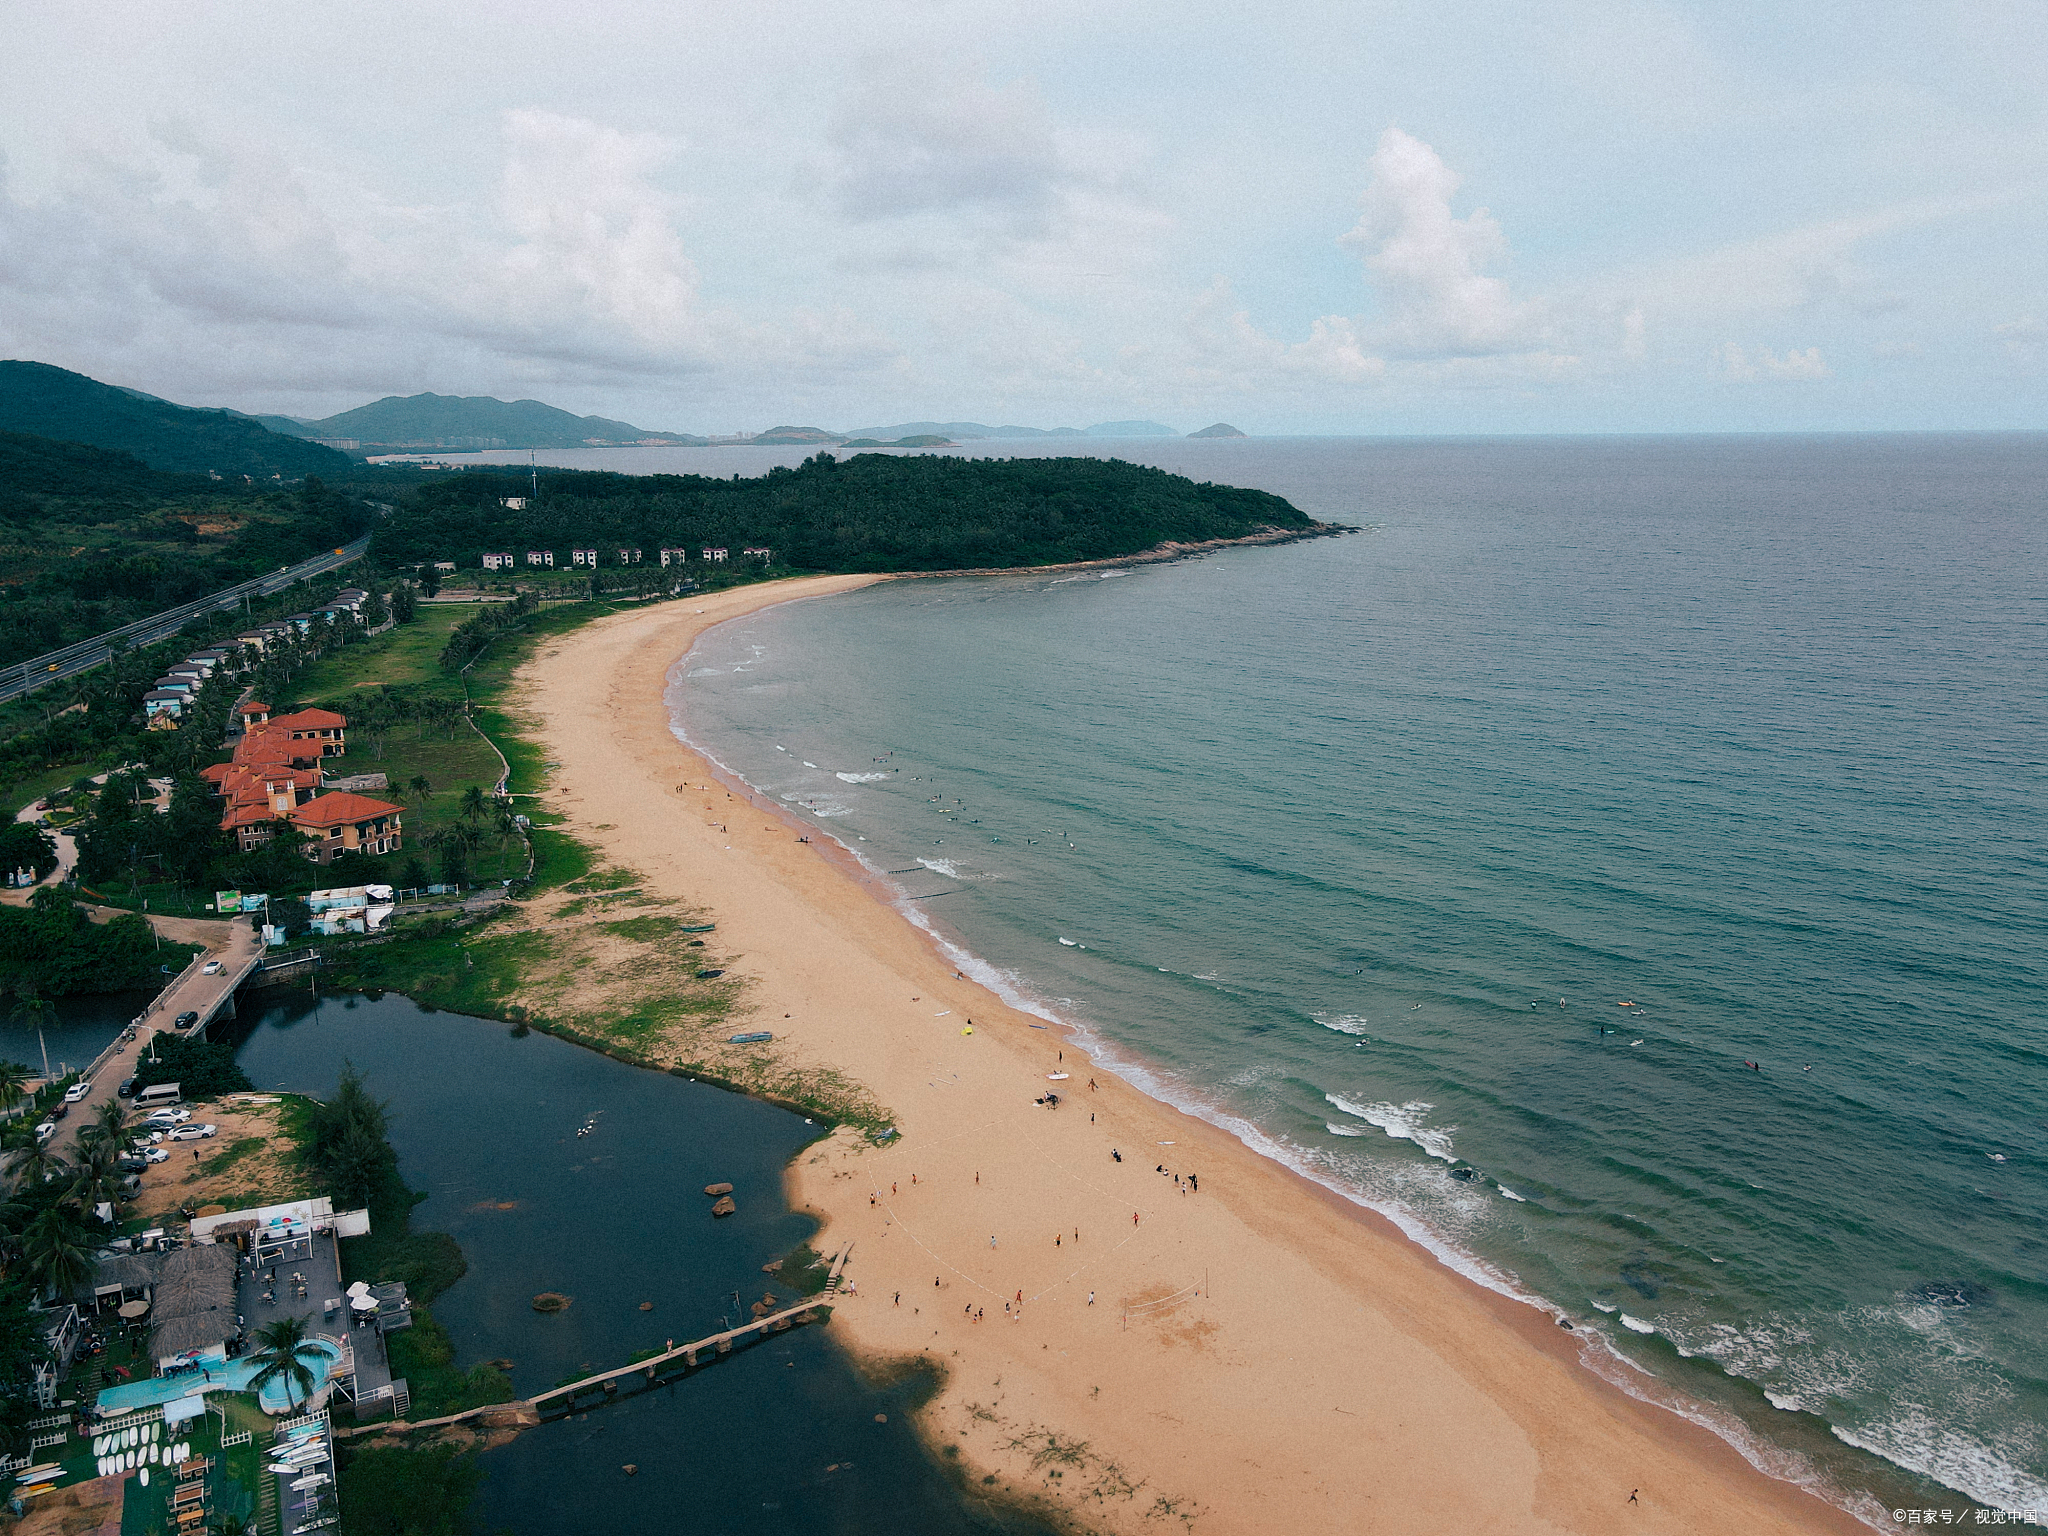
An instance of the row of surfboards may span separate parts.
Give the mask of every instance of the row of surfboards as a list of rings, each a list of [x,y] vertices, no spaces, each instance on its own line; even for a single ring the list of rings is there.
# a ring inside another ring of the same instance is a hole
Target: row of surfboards
[[[151,1442],[141,1446],[106,1452],[96,1456],[99,1476],[105,1476],[155,1465],[175,1465],[191,1456],[191,1448],[189,1442],[179,1442],[166,1446]]]

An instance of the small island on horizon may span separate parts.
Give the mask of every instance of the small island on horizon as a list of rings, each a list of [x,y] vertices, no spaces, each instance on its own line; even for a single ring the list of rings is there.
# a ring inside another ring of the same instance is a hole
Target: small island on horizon
[[[1187,435],[1192,438],[1245,438],[1248,434],[1226,423],[1218,422]]]

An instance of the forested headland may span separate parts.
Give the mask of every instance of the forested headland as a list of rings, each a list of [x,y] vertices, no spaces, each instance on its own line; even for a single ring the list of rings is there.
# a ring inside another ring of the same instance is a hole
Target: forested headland
[[[127,453],[0,430],[0,665],[25,659],[181,604],[361,536],[375,515],[369,503],[312,479],[292,488],[155,470]]]
[[[661,547],[687,548],[693,563],[703,545],[729,548],[735,561],[745,546],[772,548],[774,565],[787,570],[846,572],[999,568],[1125,557],[1165,544],[1242,538],[1268,531],[1315,533],[1322,527],[1283,499],[1267,492],[1212,484],[1125,462],[1087,458],[1005,460],[865,454],[841,461],[823,452],[794,469],[778,467],[757,478],[559,472],[540,476],[537,496],[526,476],[473,470],[422,484],[375,532],[372,555],[388,569],[444,559],[474,570],[485,552],[597,547],[603,565],[612,565],[618,548],[640,548],[651,561]]]

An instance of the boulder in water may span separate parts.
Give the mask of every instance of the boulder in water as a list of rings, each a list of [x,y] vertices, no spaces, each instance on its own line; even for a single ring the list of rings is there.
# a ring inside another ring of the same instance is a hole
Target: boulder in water
[[[557,1313],[567,1309],[572,1303],[573,1298],[565,1294],[553,1292],[545,1292],[535,1295],[531,1303],[533,1310],[543,1313]]]
[[[711,1212],[715,1218],[721,1218],[735,1213],[737,1208],[733,1198],[728,1194],[720,1197],[711,1208]]]
[[[733,1191],[734,1185],[729,1182],[719,1182],[705,1186],[703,1191],[706,1196],[715,1197],[727,1195]]]

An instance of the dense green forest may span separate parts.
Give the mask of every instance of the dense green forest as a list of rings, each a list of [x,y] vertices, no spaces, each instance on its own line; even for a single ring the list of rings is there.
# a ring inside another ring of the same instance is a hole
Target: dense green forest
[[[43,363],[0,360],[0,429],[128,452],[156,470],[273,480],[348,473],[354,462],[338,451],[295,437],[272,432],[254,419],[229,411],[186,408]]]
[[[156,471],[126,453],[0,431],[0,665],[29,658],[189,601],[360,536],[376,515],[370,503],[311,478],[291,490]]]
[[[55,996],[147,987],[160,980],[159,965],[164,957],[145,917],[126,912],[103,924],[95,924],[69,894],[51,887],[36,890],[28,907],[0,906],[0,990]],[[181,967],[189,951],[178,947],[173,957]]]
[[[505,508],[501,500],[529,495],[528,479],[474,471],[423,484],[377,531],[372,553],[387,568],[445,559],[474,570],[484,552],[595,545],[608,564],[614,547],[640,547],[651,560],[659,548],[714,546],[770,546],[780,567],[821,571],[942,570],[1048,564],[1126,556],[1166,543],[1241,537],[1265,529],[1313,531],[1319,526],[1287,502],[1267,492],[1204,483],[1120,461],[1083,458],[998,460],[865,454],[842,461],[822,452],[795,469],[779,468],[755,478],[557,473],[541,477],[539,496],[522,512]]]

